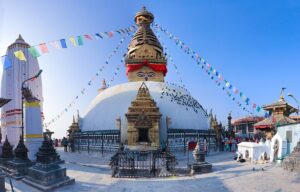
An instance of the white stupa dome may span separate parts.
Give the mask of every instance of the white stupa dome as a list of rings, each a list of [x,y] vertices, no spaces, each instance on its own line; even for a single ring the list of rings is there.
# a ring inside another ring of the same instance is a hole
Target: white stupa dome
[[[161,82],[147,81],[146,84],[153,99],[154,99],[159,110],[162,115],[160,122],[161,137],[165,137],[167,132],[166,117],[171,118],[171,122],[169,125],[169,129],[183,129],[206,130],[208,129],[208,116],[200,104],[183,88],[173,85]],[[80,119],[80,127],[82,131],[114,130],[117,130],[116,121],[117,117],[121,119],[122,138],[127,136],[127,120],[125,116],[131,103],[136,97],[138,90],[142,83],[141,81],[137,82],[130,82],[117,85],[106,89],[99,93],[89,106],[84,117]]]

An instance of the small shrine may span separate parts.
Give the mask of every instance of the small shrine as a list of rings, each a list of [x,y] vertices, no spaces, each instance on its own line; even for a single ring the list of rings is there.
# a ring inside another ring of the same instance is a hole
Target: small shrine
[[[204,145],[203,140],[202,142],[198,141],[196,146],[193,152],[194,162],[188,165],[190,168],[190,174],[192,175],[202,173],[207,173],[212,171],[212,164],[206,162],[205,160],[205,156]]]
[[[22,181],[26,183],[41,190],[45,191],[49,191],[61,186],[74,183],[75,181],[74,179],[70,178],[66,175],[66,168],[60,167],[59,163],[61,162],[60,158],[52,144],[51,137],[52,132],[45,132],[44,135],[44,139],[42,145],[36,155],[36,164],[28,169],[28,173]]]
[[[151,97],[149,90],[144,82],[143,82],[141,86],[138,91],[136,98],[131,104],[126,115],[128,127],[127,133],[128,147],[132,146],[145,145],[159,148],[160,144],[160,122],[161,114],[158,107],[157,108],[156,103]]]

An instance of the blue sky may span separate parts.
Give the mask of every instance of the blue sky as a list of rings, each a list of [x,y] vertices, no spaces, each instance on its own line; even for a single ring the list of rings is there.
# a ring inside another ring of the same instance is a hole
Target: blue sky
[[[298,85],[300,68],[299,62],[300,38],[300,4],[295,1],[264,1],[260,0],[244,1],[206,1],[202,0],[186,1],[173,0],[169,1],[140,1],[134,0],[126,1],[108,0],[110,1],[88,0],[83,1],[65,0],[37,1],[33,0],[21,1],[12,0],[8,1],[0,0],[0,55],[4,55],[8,45],[12,43],[20,33],[27,42],[32,45],[68,37],[74,35],[89,34],[112,30],[133,25],[133,18],[136,12],[144,5],[155,15],[155,21],[178,37],[198,53],[220,72],[229,81],[256,103],[260,105],[270,103],[278,99],[281,87],[285,87],[300,100],[300,90]],[[39,57],[40,66],[44,71],[42,75],[44,92],[44,110],[46,121],[52,118],[64,109],[69,102],[78,95],[84,86],[88,89],[72,109],[52,125],[51,129],[56,132],[56,136],[64,135],[77,109],[83,114],[89,103],[97,94],[102,78],[111,79],[115,70],[129,42],[129,38],[126,39],[118,54],[111,61],[105,71],[90,87],[86,84],[104,62],[122,37],[116,36],[113,38],[87,43],[83,47],[69,48],[61,51],[50,49],[50,53]],[[226,121],[227,115],[231,110],[234,118],[241,117],[247,115],[201,70],[191,58],[184,53],[170,40],[160,32],[163,42],[167,47],[176,64],[186,86],[194,97],[208,110],[212,108],[219,120]],[[169,82],[180,83],[173,66],[169,64],[167,78]],[[112,85],[127,81],[124,64],[121,64],[121,70]],[[296,105],[292,99],[286,98],[291,104]]]

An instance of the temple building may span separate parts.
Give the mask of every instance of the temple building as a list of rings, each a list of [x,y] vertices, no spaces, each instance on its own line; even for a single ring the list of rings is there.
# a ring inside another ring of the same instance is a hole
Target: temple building
[[[3,143],[5,138],[6,134],[10,143],[15,146],[18,143],[21,132],[21,123],[22,105],[22,101],[21,86],[23,81],[36,75],[40,71],[39,65],[37,59],[32,56],[28,50],[30,46],[29,44],[25,42],[21,35],[19,35],[15,42],[8,47],[6,54],[10,60],[12,65],[9,67],[3,66],[3,71],[1,85],[1,94],[3,98],[11,99],[11,102],[1,108],[1,125],[2,141]],[[41,76],[38,78],[25,84],[25,87],[29,87],[32,92],[33,96],[39,100],[42,108],[43,103],[42,84]],[[14,51],[22,50],[24,54],[27,59],[26,61],[22,61],[18,59],[14,56]],[[40,114],[43,116],[43,113]]]
[[[255,124],[265,119],[264,117],[256,116],[248,116],[246,117],[240,118],[232,120],[232,124],[233,130],[234,131],[236,136],[244,138],[253,138],[256,133],[256,131],[254,128],[254,124]]]
[[[263,131],[266,135],[267,138],[272,138],[276,133],[276,127],[287,124],[292,124],[298,122],[293,119],[289,116],[293,113],[298,112],[298,109],[295,108],[288,103],[287,102],[284,97],[284,93],[282,90],[279,100],[271,104],[263,106],[263,109],[269,112],[270,116],[270,117],[267,118],[255,124],[254,123],[254,128],[259,131]]]
[[[135,21],[138,28],[131,41],[128,47],[128,52],[125,60],[126,74],[128,78],[128,82],[110,87],[107,87],[104,80],[101,87],[98,91],[98,94],[88,107],[86,113],[79,120],[79,128],[81,131],[79,136],[81,140],[76,140],[89,146],[99,147],[99,145],[103,148],[103,144],[96,143],[103,140],[111,146],[120,142],[131,147],[145,146],[154,147],[158,147],[163,143],[174,143],[179,142],[183,143],[187,141],[185,138],[192,137],[196,140],[200,133],[209,131],[210,123],[206,112],[196,99],[191,96],[189,92],[181,87],[171,84],[165,83],[165,78],[167,74],[167,62],[161,45],[150,26],[154,19],[153,13],[148,12],[144,6],[135,16]],[[89,135],[93,141],[82,139],[82,135]],[[212,138],[216,135],[210,134]],[[187,132],[193,133],[188,135]]]

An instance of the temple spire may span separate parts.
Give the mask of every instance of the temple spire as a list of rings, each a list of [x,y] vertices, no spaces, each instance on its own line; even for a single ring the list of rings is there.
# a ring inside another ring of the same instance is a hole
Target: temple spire
[[[143,80],[151,81],[164,82],[164,76],[166,75],[167,71],[166,65],[167,61],[163,52],[163,48],[152,30],[150,26],[154,19],[154,15],[145,8],[147,7],[143,7],[140,11],[136,13],[135,18],[136,25],[138,25],[138,28],[131,41],[128,47],[127,55],[125,61],[127,75],[130,82],[135,81],[145,81]]]
[[[283,87],[282,87],[279,101],[284,101],[285,100],[284,97],[284,90],[287,88]]]

